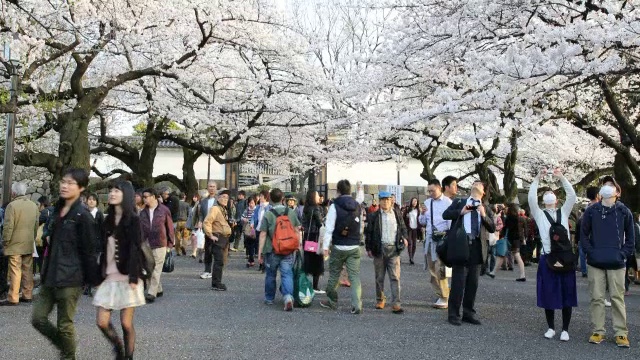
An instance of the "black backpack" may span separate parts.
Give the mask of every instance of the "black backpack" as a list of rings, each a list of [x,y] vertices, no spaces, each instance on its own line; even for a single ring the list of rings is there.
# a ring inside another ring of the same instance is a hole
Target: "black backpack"
[[[555,222],[546,211],[543,211],[548,220],[551,225],[549,232],[551,247],[551,252],[546,255],[546,261],[547,265],[552,271],[562,273],[573,271],[576,269],[575,256],[572,244],[569,237],[569,232],[561,223],[561,209],[557,209],[557,219]]]

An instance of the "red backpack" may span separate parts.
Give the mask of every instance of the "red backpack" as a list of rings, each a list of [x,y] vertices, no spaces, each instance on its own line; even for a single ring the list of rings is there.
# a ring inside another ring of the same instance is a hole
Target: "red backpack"
[[[284,214],[279,214],[273,209],[269,210],[275,215],[276,219],[274,232],[272,238],[272,245],[274,253],[278,255],[288,255],[298,250],[300,244],[298,235],[292,224],[288,215],[289,209],[285,209]]]

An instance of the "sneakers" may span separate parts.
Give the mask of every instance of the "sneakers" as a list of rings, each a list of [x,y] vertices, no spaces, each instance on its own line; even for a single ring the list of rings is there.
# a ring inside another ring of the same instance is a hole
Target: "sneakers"
[[[314,289],[314,293],[318,295],[321,295],[326,294],[326,291],[322,290],[318,290]]]
[[[291,296],[286,296],[288,297],[285,297],[284,307],[284,311],[288,311],[288,312],[293,310],[293,300]]]
[[[319,302],[320,306],[323,308],[334,310],[336,309],[336,306],[331,304],[328,300],[324,300]]]
[[[219,291],[227,291],[227,288],[225,284],[217,284],[212,286],[212,290]]]
[[[360,309],[352,308],[350,312],[352,313],[350,314],[358,315],[362,313],[362,309]]]
[[[556,334],[555,330],[552,329],[548,329],[544,336],[547,339],[552,339]]]
[[[404,311],[400,305],[394,305],[392,308],[392,312],[395,314],[400,314],[404,313]]]
[[[447,309],[448,307],[448,301],[444,299],[440,298],[432,305],[434,307],[432,308],[443,309]]]
[[[526,278],[522,277],[524,278],[519,278],[515,280],[518,282],[526,282]]]
[[[617,336],[615,340],[618,347],[625,348],[629,348],[630,346],[629,340],[628,340],[627,336]]]
[[[385,305],[385,300],[380,300],[382,301],[378,301],[375,306],[376,309],[384,309],[386,304]]]
[[[589,343],[596,344],[600,344],[603,340],[604,342],[605,337],[603,334],[593,333],[589,339]]]
[[[232,247],[231,246],[230,251],[234,252],[238,252],[240,250],[236,249],[238,248]]]
[[[566,342],[570,340],[570,339],[569,335],[567,331],[563,331],[561,334],[560,339],[561,341]]]
[[[611,307],[612,305],[610,301],[606,299],[605,298],[604,304],[605,302],[605,307]]]
[[[208,272],[203,272],[200,276],[201,279],[208,279],[212,278],[212,274]]]

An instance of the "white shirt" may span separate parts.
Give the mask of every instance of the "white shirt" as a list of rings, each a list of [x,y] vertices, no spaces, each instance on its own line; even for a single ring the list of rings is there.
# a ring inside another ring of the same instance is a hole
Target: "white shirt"
[[[426,255],[430,253],[433,261],[437,261],[436,243],[432,242],[431,209],[431,204],[433,201],[433,221],[436,231],[442,232],[449,230],[452,221],[443,219],[443,213],[452,204],[452,200],[443,194],[437,199],[427,199],[424,203],[427,211],[419,217],[419,222],[426,226],[426,238],[424,250],[424,254]]]
[[[465,230],[467,234],[471,234],[472,232],[471,222],[472,212],[468,212],[470,213],[465,214],[463,219],[464,223]],[[481,221],[481,216],[479,211],[477,211],[478,215],[478,235],[480,235]],[[466,205],[472,205],[473,201],[471,197],[467,199]],[[476,200],[476,204],[477,202],[479,200]],[[481,200],[480,203],[481,205]]]
[[[266,212],[266,207],[267,207],[269,203],[265,203],[260,205],[258,216],[258,225],[257,229],[261,229],[261,227],[262,221]]]
[[[325,224],[325,234],[323,242],[323,249],[328,251],[332,242],[333,234],[334,229],[335,231],[335,225],[337,217],[337,213],[335,208],[335,204],[331,204],[328,211]],[[342,245],[336,245],[336,250],[347,251],[353,250],[359,248],[359,245],[350,246]],[[355,219],[360,222],[360,217]],[[362,225],[360,231],[362,234]]]
[[[452,200],[445,196],[446,195],[442,195],[437,199],[427,199],[424,203],[427,211],[419,217],[419,222],[426,226],[426,233],[430,236],[432,232],[431,219],[431,202],[433,202],[433,218],[434,226],[437,231],[448,231],[451,225],[451,221],[443,219],[443,214],[446,209],[452,204]]]
[[[418,225],[418,210],[416,209],[414,209],[408,214],[409,218],[409,225],[410,229],[417,229]]]
[[[382,211],[381,214],[382,235],[381,242],[386,245],[391,245],[395,244],[398,227],[397,221],[395,215],[393,207],[390,212]]]
[[[149,207],[149,212],[150,222],[152,225],[153,221],[154,212],[157,207],[157,206],[153,208]]]
[[[90,212],[94,219],[95,219],[98,211],[98,208],[94,208],[94,209],[90,211]]]
[[[216,203],[215,197],[210,197],[208,198],[207,199],[207,211],[211,211],[210,210]]]
[[[548,212],[552,219],[556,220],[557,212],[556,208],[542,210],[539,206],[537,193],[539,184],[539,178],[538,176],[532,181],[528,196],[528,201],[531,212],[531,215],[534,219],[539,230],[542,246],[543,244],[543,253],[548,254],[551,250],[551,245],[549,236],[549,232],[551,225],[543,212]],[[568,231],[569,229],[569,219],[570,213],[577,199],[576,194],[572,186],[567,179],[563,175],[560,179],[566,194],[566,200],[561,209],[562,218],[561,223]]]

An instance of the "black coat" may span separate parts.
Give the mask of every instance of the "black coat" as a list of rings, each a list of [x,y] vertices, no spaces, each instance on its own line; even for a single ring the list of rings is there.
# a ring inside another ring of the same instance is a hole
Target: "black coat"
[[[468,198],[459,198],[455,199],[448,209],[443,212],[443,220],[450,220],[454,222],[460,217],[463,207],[466,206]],[[481,224],[481,238],[483,233],[483,229],[486,233],[495,233],[495,225],[493,217],[493,213],[489,206],[484,205],[486,212],[486,216],[480,216]],[[488,243],[487,239],[482,239],[481,243],[482,249],[482,259],[486,259],[488,254]],[[464,226],[461,223],[460,226]]]
[[[64,217],[60,217],[60,213],[65,203],[64,199],[61,199],[55,208],[49,226],[50,240],[47,251],[48,255],[44,257],[42,269],[42,282],[45,286],[56,287],[79,287],[85,284],[95,285],[99,282],[97,269],[98,251],[97,237],[94,232],[93,217],[78,199],[72,206],[69,211]]]
[[[373,256],[380,256],[382,253],[382,220],[381,218],[382,210],[380,209],[369,215],[365,232],[365,246],[366,250],[371,252]],[[400,211],[400,210],[393,209],[397,224],[396,247],[408,237],[407,230]]]
[[[129,217],[121,219],[121,223],[112,231],[106,229],[103,234],[102,247],[102,253],[100,259],[102,279],[106,278],[106,271],[107,261],[106,257],[108,243],[108,239],[112,234],[116,241],[116,248],[115,257],[118,270],[121,274],[129,276],[129,283],[137,283],[142,273],[142,257],[143,255],[141,247],[142,239],[142,231],[140,223],[140,218],[136,213]]]
[[[322,210],[320,206],[309,206],[304,209],[303,216],[301,223],[304,229],[305,234],[315,233],[313,234],[319,233],[321,227],[323,223]]]

